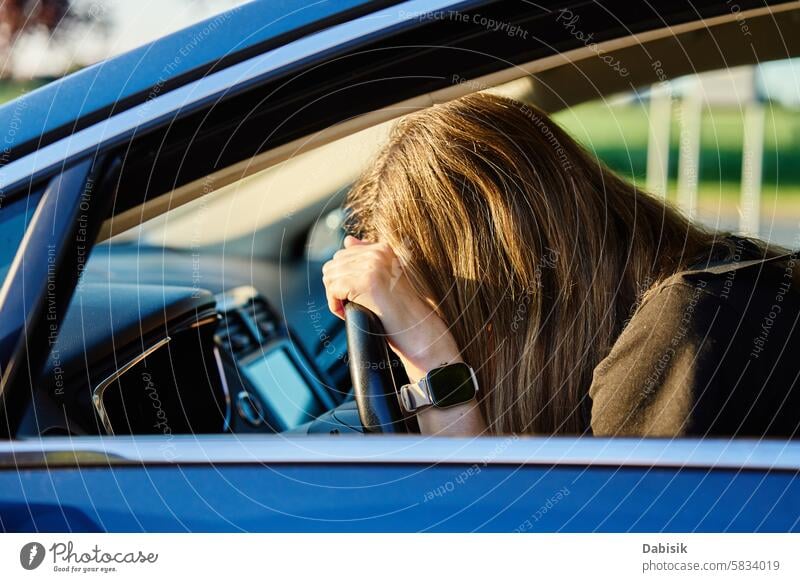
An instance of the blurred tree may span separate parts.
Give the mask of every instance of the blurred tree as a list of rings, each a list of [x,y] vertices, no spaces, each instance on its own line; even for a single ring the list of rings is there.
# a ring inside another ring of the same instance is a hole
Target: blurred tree
[[[75,2],[71,0],[0,0],[0,60],[0,77],[6,78],[13,73],[14,45],[21,36],[33,33],[44,33],[52,37],[62,35],[73,30],[78,26],[93,23],[98,24],[102,27],[106,24],[105,13],[101,3]]]

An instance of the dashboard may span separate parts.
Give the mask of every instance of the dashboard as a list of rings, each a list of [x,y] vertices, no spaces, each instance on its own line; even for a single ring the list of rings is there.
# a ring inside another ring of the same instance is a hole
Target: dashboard
[[[276,432],[291,430],[312,421],[338,404],[337,389],[322,381],[314,363],[303,347],[292,341],[288,326],[273,309],[266,299],[253,286],[240,286],[217,296],[217,308],[222,318],[214,340],[223,350],[223,372],[231,389],[239,430],[264,428]]]
[[[306,262],[294,265],[247,261],[217,255],[127,244],[100,244],[91,255],[66,316],[51,341],[52,350],[23,423],[22,435],[241,433],[260,432],[326,433],[363,432],[351,394],[345,332],[341,321],[328,311],[318,264]]]

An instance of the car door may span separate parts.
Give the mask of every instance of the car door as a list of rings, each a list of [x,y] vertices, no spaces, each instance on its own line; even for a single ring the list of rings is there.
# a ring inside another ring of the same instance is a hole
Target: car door
[[[784,532],[800,530],[800,446],[781,442],[546,438],[429,439],[418,437],[347,437],[329,438],[265,436],[244,439],[231,435],[164,439],[50,439],[0,444],[0,522],[5,531],[401,532]]]
[[[799,450],[793,443],[705,441],[628,441],[596,439],[449,439],[341,437],[321,439],[226,435],[168,439],[87,437],[8,440],[0,445],[0,520],[5,531],[183,531],[650,531],[797,530]],[[85,125],[69,138],[54,139],[3,166],[3,191],[43,190],[0,296],[3,319],[3,409],[11,438],[30,394],[30,379],[48,353],[48,307],[61,314],[79,278],[81,256],[112,217],[124,226],[157,210],[148,201],[334,123],[450,84],[454,76],[464,80],[581,43],[567,31],[542,27],[543,41],[521,49],[514,39],[498,36],[480,18],[542,26],[546,10],[509,3],[409,1],[337,24],[134,103],[98,123]],[[598,27],[598,39],[621,35],[620,26],[601,14],[587,26]],[[655,26],[645,13],[627,13],[626,34]],[[659,23],[697,18],[698,13],[665,5]],[[459,7],[467,17],[467,25],[433,14]],[[722,6],[709,2],[693,8],[718,13]],[[430,57],[433,41],[440,47],[437,56],[451,55],[450,61]],[[493,46],[492,56],[478,49]]]

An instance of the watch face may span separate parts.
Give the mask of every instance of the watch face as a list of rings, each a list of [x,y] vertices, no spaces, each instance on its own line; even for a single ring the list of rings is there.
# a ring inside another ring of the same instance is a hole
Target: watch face
[[[468,402],[475,396],[476,390],[471,369],[465,363],[456,363],[432,370],[428,373],[428,385],[433,402],[437,407],[444,408]]]

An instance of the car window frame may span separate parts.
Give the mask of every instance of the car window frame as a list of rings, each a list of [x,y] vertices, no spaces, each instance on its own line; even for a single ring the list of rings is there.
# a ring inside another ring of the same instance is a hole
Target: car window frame
[[[28,183],[41,181],[52,175],[51,185],[65,178],[72,180],[74,170],[91,160],[114,159],[121,164],[132,143],[155,129],[172,127],[177,119],[191,113],[202,112],[218,105],[221,99],[252,90],[272,75],[290,73],[289,65],[314,69],[315,64],[330,58],[335,51],[357,51],[378,36],[388,37],[400,30],[439,25],[440,21],[423,18],[411,9],[417,5],[427,11],[454,7],[475,8],[489,3],[445,0],[410,0],[384,10],[395,20],[383,21],[376,17],[380,12],[340,24],[272,50],[160,95],[151,100],[49,145],[3,167],[0,176],[0,189],[12,190]],[[18,342],[13,357],[1,363],[4,371],[0,384],[4,396],[8,395],[9,379],[27,358],[20,357],[20,352],[25,346]],[[96,198],[106,200],[116,213],[120,181],[104,178],[109,187],[103,187]],[[270,60],[280,49],[284,51],[283,70]],[[27,321],[36,321],[31,315],[38,307],[30,313],[25,312],[19,329],[28,332]],[[719,5],[708,2],[703,5],[714,13],[719,10]],[[672,16],[677,21],[685,20],[686,16],[679,11]],[[15,404],[12,418],[16,418],[19,406]],[[336,36],[343,31],[349,32],[350,36]],[[703,16],[697,11],[694,19],[699,20]],[[369,24],[365,21],[380,21],[379,25]],[[33,305],[20,300],[17,305]],[[384,102],[389,103],[393,97],[384,97]],[[13,360],[21,364],[7,365]],[[575,45],[580,43],[573,38],[571,42]],[[56,193],[47,198],[57,199]],[[372,32],[365,37],[365,29]],[[316,120],[324,126],[325,120]],[[32,338],[41,341],[35,333]],[[144,192],[145,197],[154,193]],[[88,179],[88,170],[83,179]]]
[[[12,438],[21,424],[34,381],[50,353],[50,339],[56,335],[77,284],[90,248],[99,231],[101,219],[109,212],[111,198],[97,194],[108,189],[107,181],[118,175],[119,161],[97,153],[71,165],[49,180],[17,250],[0,294],[0,382],[0,400],[4,421],[0,423],[0,437]]]

